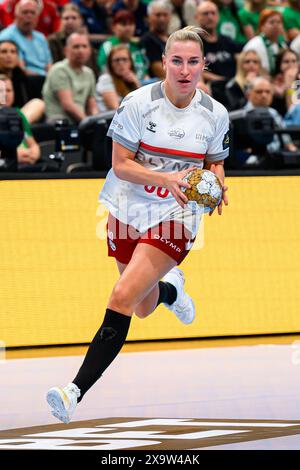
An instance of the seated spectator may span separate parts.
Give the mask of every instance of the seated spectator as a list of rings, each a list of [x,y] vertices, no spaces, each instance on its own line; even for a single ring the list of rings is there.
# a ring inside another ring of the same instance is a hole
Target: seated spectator
[[[17,159],[19,164],[26,165],[33,165],[39,160],[40,156],[40,148],[34,138],[28,121],[25,116],[17,106],[16,109],[22,120],[23,127],[24,131],[24,137],[22,143],[18,146],[17,151]],[[14,91],[12,82],[8,76],[1,74],[0,77],[0,82],[5,82],[5,107],[13,107],[14,101]]]
[[[122,10],[126,10],[132,13],[135,19],[135,28],[134,35],[139,37],[143,35],[148,29],[147,20],[146,22],[147,16],[147,6],[144,1],[138,0],[117,0],[112,7],[112,14],[113,16],[118,12]]]
[[[223,36],[227,36],[239,44],[243,44],[244,45],[247,41],[246,37],[243,31],[243,27],[241,22],[238,16],[238,10],[236,4],[234,0],[212,0],[216,4],[219,10],[219,20],[217,28],[217,32]]]
[[[275,75],[272,80],[274,95],[272,106],[283,116],[285,115],[290,105],[290,95],[289,91],[292,87],[295,80],[299,79],[299,59],[296,53],[290,49],[284,49],[277,55],[276,62]]]
[[[65,51],[66,41],[70,34],[77,32],[87,32],[86,28],[83,23],[83,19],[77,6],[77,5],[70,3],[65,5],[62,9],[61,18],[61,22],[60,31],[53,34],[49,36],[48,41],[53,60],[53,63],[63,60],[65,57]],[[99,70],[97,65],[95,53],[94,49],[92,48],[91,56],[89,60],[86,65],[90,67],[94,72],[96,79],[99,74]]]
[[[20,61],[20,66],[25,70],[28,75],[34,75],[45,76],[50,68],[52,61],[48,44],[45,36],[41,33],[35,30],[40,12],[34,0],[20,0],[15,9],[15,22],[0,32],[0,41],[7,40],[13,40],[18,46]]]
[[[84,28],[83,24],[83,20],[78,7],[75,4],[69,3],[62,8],[61,16],[60,31],[57,32],[49,36],[48,41],[53,61],[53,63],[65,59],[64,49],[66,44],[66,40],[68,36],[74,32],[83,32]]]
[[[148,13],[149,31],[142,36],[141,41],[141,46],[145,51],[149,64],[149,76],[161,79],[165,77],[162,61],[162,57],[168,37],[168,31],[171,18],[172,8],[169,2],[162,0],[153,0],[148,6]]]
[[[300,103],[296,103],[291,105],[284,118],[285,125],[288,127],[295,126],[300,126]]]
[[[18,48],[15,42],[8,40],[0,41],[0,73],[6,75],[11,79],[13,83],[15,100],[14,105],[20,107],[21,107],[29,100],[28,91],[28,83],[27,76],[23,69],[21,69],[19,65]]]
[[[273,93],[272,86],[269,80],[263,77],[257,77],[248,85],[248,89],[247,93],[248,101],[244,108],[244,109],[249,111],[257,107],[269,108],[268,109],[274,120],[277,128],[284,129],[286,126],[282,118],[279,114],[274,108],[270,107],[273,99]],[[293,152],[298,151],[297,147],[293,143],[291,137],[287,134],[282,134],[283,145],[284,149]],[[280,139],[279,139],[278,135],[274,134],[273,140],[267,147],[268,152],[271,153],[278,152],[282,148]]]
[[[53,65],[47,76],[43,89],[43,95],[46,107],[46,112],[48,121],[53,121],[60,119],[67,118],[72,124],[77,123],[89,115],[94,115],[98,113],[95,97],[95,79],[92,70],[85,65],[89,59],[91,52],[91,48],[87,34],[73,33],[67,38],[66,49],[66,59],[60,61]]]
[[[96,99],[98,108],[100,112],[116,109],[118,108],[123,98],[130,92],[140,87],[140,83],[134,71],[134,65],[129,51],[127,46],[120,44],[112,48],[109,54],[107,64],[108,73],[100,74],[96,87]]]
[[[197,3],[199,3],[195,0],[170,0],[170,3],[173,9],[172,13],[169,27],[168,31],[169,35],[177,30],[189,25],[193,25],[198,26],[195,18]]]
[[[218,7],[212,1],[204,0],[197,8],[196,18],[200,27],[207,31],[208,35],[202,38],[207,66],[207,70],[203,72],[204,79],[209,82],[216,81],[221,81],[226,82],[234,76],[236,71],[236,54],[240,52],[243,47],[228,37],[217,33],[217,27],[219,19]]]
[[[36,29],[47,37],[52,34],[58,31],[60,27],[60,17],[57,6],[54,1],[46,0],[35,0],[37,4],[41,7],[40,13]]]
[[[258,34],[258,29],[260,14],[267,6],[268,0],[246,0],[244,7],[238,10],[238,16],[240,20],[244,34],[248,41],[254,37]]]
[[[31,89],[28,77],[25,73],[19,66],[18,47],[13,41],[0,41],[0,73],[5,75],[12,81],[14,93],[14,99],[13,106],[21,108],[27,119],[31,124],[40,120],[44,114],[45,108],[44,102],[40,99],[36,98],[31,99],[34,95],[34,90]]]
[[[108,34],[108,17],[107,10],[104,5],[101,4],[101,2],[94,0],[72,0],[79,8],[81,15],[88,30],[89,35],[91,40],[97,39],[99,35],[101,41],[103,34]]]
[[[148,68],[144,58],[144,54],[139,45],[133,38],[135,27],[135,19],[132,13],[126,10],[120,10],[114,15],[112,22],[112,31],[115,34],[101,44],[98,54],[97,62],[99,67],[102,72],[106,70],[106,66],[108,55],[114,45],[125,44],[129,48],[132,58],[137,76],[139,80],[143,80],[147,78]]]
[[[288,41],[294,40],[300,33],[300,5],[299,0],[287,0],[287,6],[285,6],[282,13],[284,26],[287,36]]]
[[[34,0],[37,4],[40,12],[37,25],[36,26],[36,30],[42,33],[47,37],[51,33],[58,31],[60,23],[60,17],[57,8],[56,4],[52,1],[48,0]],[[14,19],[14,15],[15,7],[19,0],[4,0],[3,4],[1,5],[4,11],[3,20],[3,26],[6,27],[13,23]]]
[[[259,57],[255,51],[248,50],[239,54],[237,61],[237,72],[235,76],[227,83],[225,89],[225,93],[227,100],[227,106],[230,111],[240,109],[246,105],[247,101],[246,93],[246,88],[253,79],[257,77],[262,75],[262,71],[261,62]]]
[[[286,43],[282,34],[283,28],[282,16],[280,12],[275,10],[266,9],[260,14],[259,27],[259,34],[251,39],[244,47],[244,51],[251,49],[256,51],[260,58],[264,69],[272,75],[275,71],[276,62],[276,58],[280,50],[287,47]]]

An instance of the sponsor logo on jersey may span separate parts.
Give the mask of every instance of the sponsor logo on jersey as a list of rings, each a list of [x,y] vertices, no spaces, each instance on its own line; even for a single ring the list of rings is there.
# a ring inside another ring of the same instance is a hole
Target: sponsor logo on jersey
[[[176,129],[172,129],[168,131],[168,135],[171,137],[174,137],[176,139],[182,139],[185,135],[185,133],[183,129],[177,128]]]
[[[149,121],[149,123],[146,129],[154,133],[156,132],[155,128],[157,125],[157,124],[151,121]]]
[[[209,142],[213,140],[213,137],[204,135],[205,134],[197,133],[196,136],[196,141],[207,142]]]
[[[227,149],[229,146],[230,141],[229,136],[229,132],[226,132],[223,139],[222,146],[223,146],[223,150]]]
[[[181,171],[189,168],[192,164],[188,162],[184,161],[182,162],[174,160],[169,157],[165,158],[161,157],[149,157],[148,155],[144,155],[140,153],[138,153],[135,158],[135,160],[140,162],[144,165],[149,168],[157,168],[161,170],[170,171]],[[199,163],[192,163],[200,168],[202,168],[202,164],[203,160],[201,160],[199,165]]]
[[[159,105],[156,105],[156,106],[149,110],[141,116],[145,119],[153,112],[157,111],[157,110],[159,107]]]
[[[112,123],[114,127],[115,126],[117,129],[121,130],[123,129],[123,125],[119,123],[116,119],[113,119]]]

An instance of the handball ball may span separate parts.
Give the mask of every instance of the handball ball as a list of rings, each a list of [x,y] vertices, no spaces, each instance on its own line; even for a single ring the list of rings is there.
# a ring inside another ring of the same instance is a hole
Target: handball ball
[[[222,199],[222,186],[217,176],[212,172],[208,170],[204,170],[196,169],[187,174],[184,180],[190,184],[192,188],[183,188],[183,191],[187,197],[189,201],[196,201],[200,205],[204,205],[204,212],[209,212],[219,205]]]

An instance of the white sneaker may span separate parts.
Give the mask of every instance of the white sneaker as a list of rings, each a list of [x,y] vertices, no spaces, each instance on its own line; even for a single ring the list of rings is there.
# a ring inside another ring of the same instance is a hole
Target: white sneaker
[[[77,404],[77,400],[80,396],[80,390],[75,384],[71,383],[63,388],[58,387],[54,387],[49,390],[46,397],[48,403],[52,409],[52,415],[57,418],[64,423],[67,424],[69,423],[74,412]]]
[[[177,292],[177,297],[175,302],[171,305],[164,303],[165,307],[172,311],[182,323],[187,324],[191,324],[195,317],[195,307],[194,303],[192,299],[189,295],[184,292],[184,286],[185,280],[183,272],[179,268],[175,267],[170,270],[164,278],[163,281],[171,284],[176,288]]]

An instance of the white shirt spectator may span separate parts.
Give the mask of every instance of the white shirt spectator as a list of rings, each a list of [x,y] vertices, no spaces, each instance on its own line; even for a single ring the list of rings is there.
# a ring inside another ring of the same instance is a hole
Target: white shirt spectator
[[[261,36],[256,36],[247,42],[243,49],[243,51],[253,50],[256,51],[259,56],[261,60],[262,66],[267,72],[270,72],[270,65],[268,56],[268,52],[264,42]],[[274,54],[277,55],[279,51],[279,47],[278,44],[274,43],[269,47],[271,47]]]
[[[107,92],[117,92],[111,76],[110,74],[106,73],[105,73],[99,76],[96,86],[96,100],[99,111],[100,112],[108,111],[109,109],[106,105],[102,95],[102,93]],[[123,100],[122,96],[117,94],[120,102]]]

